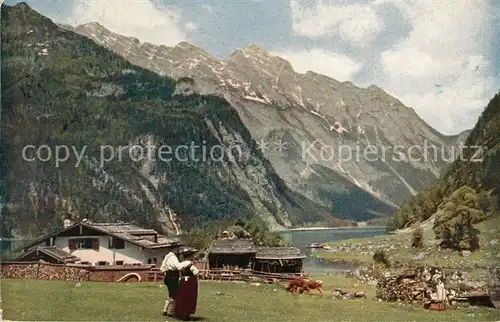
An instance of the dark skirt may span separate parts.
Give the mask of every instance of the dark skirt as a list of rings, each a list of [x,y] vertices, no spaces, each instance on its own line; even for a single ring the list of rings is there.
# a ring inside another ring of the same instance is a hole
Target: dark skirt
[[[196,312],[198,293],[198,280],[196,276],[190,276],[186,281],[184,277],[179,281],[179,289],[176,296],[175,316],[181,318],[186,318],[190,315]]]
[[[166,286],[168,290],[169,298],[175,299],[179,288],[179,272],[175,271],[166,271],[164,277],[164,283]]]

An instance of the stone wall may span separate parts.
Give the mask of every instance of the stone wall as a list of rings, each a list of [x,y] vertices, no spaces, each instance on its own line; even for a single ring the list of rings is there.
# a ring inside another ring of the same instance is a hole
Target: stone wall
[[[0,278],[21,279],[59,280],[74,281],[115,282],[127,274],[132,273],[136,273],[141,276],[141,281],[149,281],[150,266],[112,267],[92,267],[68,264],[69,265],[62,265],[43,262],[10,262],[0,264]],[[127,282],[137,281],[137,278],[132,277]]]

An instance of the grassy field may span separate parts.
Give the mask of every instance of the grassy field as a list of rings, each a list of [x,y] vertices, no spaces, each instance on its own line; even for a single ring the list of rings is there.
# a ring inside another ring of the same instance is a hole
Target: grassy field
[[[384,250],[389,257],[390,263],[401,264],[409,263],[431,265],[450,268],[458,268],[478,274],[478,268],[493,267],[497,266],[500,261],[500,217],[483,222],[476,226],[481,231],[480,238],[481,249],[465,257],[458,253],[450,250],[445,250],[437,251],[437,242],[431,228],[427,227],[424,231],[424,249],[411,249],[411,233],[378,236],[374,237],[344,240],[329,244],[332,248],[337,248],[343,245],[348,247],[335,251],[327,251],[323,250],[315,252],[314,256],[333,261],[348,262],[353,262],[363,264],[372,264],[373,260],[372,258],[375,250]],[[417,258],[420,253],[423,258]]]
[[[200,286],[198,308],[195,318],[199,321],[273,321],[302,321],[306,322],[323,321],[489,321],[500,320],[500,311],[484,308],[461,308],[451,309],[443,312],[431,311],[412,305],[379,302],[374,299],[375,287],[366,285],[356,285],[354,280],[341,277],[322,276],[326,293],[322,298],[317,295],[289,295],[282,286],[268,285],[257,286],[244,283],[201,281]],[[3,318],[8,320],[53,321],[167,321],[161,314],[167,290],[159,283],[83,283],[78,288],[75,282],[53,281],[1,280]],[[333,287],[338,287],[348,291],[365,291],[368,295],[368,300],[334,300],[331,294]]]

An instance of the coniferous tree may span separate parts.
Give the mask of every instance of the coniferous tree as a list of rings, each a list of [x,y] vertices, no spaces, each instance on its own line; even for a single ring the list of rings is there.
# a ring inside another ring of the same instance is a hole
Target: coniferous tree
[[[423,248],[423,229],[419,226],[413,231],[412,238],[412,247],[418,249]]]
[[[459,250],[468,250],[475,251],[479,249],[479,231],[473,226],[477,223],[485,219],[486,215],[481,204],[481,197],[476,193],[474,189],[465,186],[458,189],[439,206],[439,210],[436,215],[433,229],[437,238],[442,240],[441,247]]]

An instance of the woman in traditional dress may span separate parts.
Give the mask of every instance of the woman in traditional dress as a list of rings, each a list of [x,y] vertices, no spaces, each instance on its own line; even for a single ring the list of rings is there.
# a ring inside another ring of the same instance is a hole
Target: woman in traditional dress
[[[187,249],[183,251],[185,262],[191,262],[188,266],[181,270],[181,275],[178,288],[175,299],[176,307],[175,305],[175,317],[183,320],[188,320],[190,316],[196,312],[198,292],[198,278],[197,278],[199,271],[193,263],[194,259],[194,254],[196,253],[196,249]]]
[[[193,262],[187,261],[180,262],[177,255],[183,252],[179,248],[176,252],[172,251],[165,256],[160,269],[164,274],[164,279],[163,281],[167,288],[168,292],[168,297],[165,303],[163,311],[163,315],[172,316],[174,315],[176,303],[175,299],[178,291],[179,286],[179,282],[180,272],[191,265]]]

